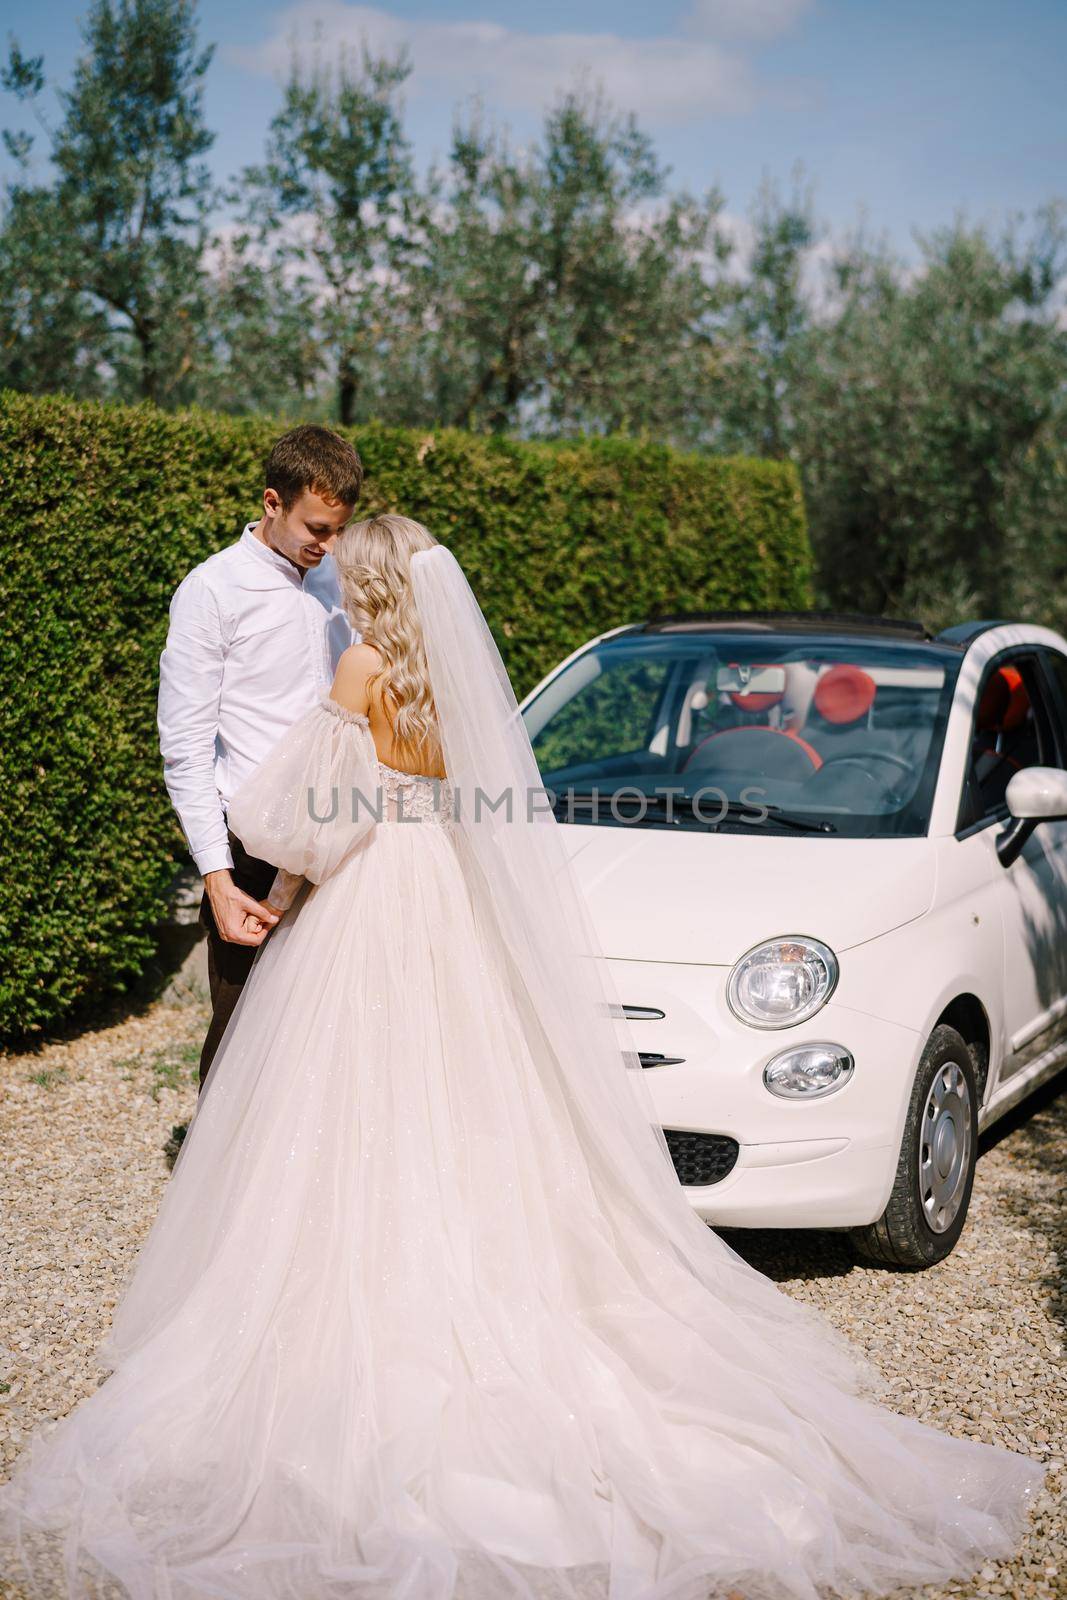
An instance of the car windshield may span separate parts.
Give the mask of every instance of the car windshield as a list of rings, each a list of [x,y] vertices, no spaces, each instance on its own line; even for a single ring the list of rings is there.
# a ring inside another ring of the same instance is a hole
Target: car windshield
[[[926,833],[949,707],[962,654],[946,646],[910,640],[829,634],[652,632],[612,636],[584,651],[534,697],[523,713],[545,787],[554,794],[560,820],[619,825],[861,837]]]

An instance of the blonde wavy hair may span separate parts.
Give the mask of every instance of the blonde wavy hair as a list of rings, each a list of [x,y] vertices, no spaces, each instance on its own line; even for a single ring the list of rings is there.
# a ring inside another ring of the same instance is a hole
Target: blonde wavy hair
[[[423,525],[397,513],[386,513],[347,525],[332,548],[344,607],[351,623],[382,657],[383,664],[368,680],[368,686],[379,684],[382,709],[405,763],[429,772],[444,766],[421,629],[410,581],[410,561],[415,552],[432,548],[438,543]]]

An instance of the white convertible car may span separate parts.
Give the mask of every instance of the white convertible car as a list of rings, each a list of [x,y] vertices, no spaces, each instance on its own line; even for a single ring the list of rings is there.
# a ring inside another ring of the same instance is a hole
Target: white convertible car
[[[523,699],[522,712],[638,1044],[681,1182],[698,1213],[715,1226],[848,1228],[861,1258],[906,1267],[926,1267],[950,1253],[965,1223],[980,1132],[1061,1068],[1067,1057],[1067,640],[1047,628],[999,621],[964,624],[932,637],[921,625],[825,613],[732,613],[661,619],[611,630],[571,655]]]

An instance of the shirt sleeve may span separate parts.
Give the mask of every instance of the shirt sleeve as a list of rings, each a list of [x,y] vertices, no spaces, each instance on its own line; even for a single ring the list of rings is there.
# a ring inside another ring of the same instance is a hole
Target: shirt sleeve
[[[223,629],[217,598],[196,568],[179,585],[171,599],[168,637],[161,656],[157,719],[165,783],[199,873],[233,867],[224,808],[215,781],[215,754],[224,659]]]
[[[382,817],[381,777],[368,720],[325,695],[293,724],[231,797],[228,807],[228,823],[250,854],[318,885],[338,868]]]

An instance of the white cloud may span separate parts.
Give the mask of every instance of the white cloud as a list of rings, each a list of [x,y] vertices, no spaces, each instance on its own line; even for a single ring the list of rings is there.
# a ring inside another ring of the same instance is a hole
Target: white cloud
[[[711,115],[744,113],[759,102],[760,93],[745,55],[700,34],[631,38],[609,33],[532,33],[481,20],[439,22],[429,18],[405,20],[376,7],[331,0],[299,0],[276,15],[267,38],[259,45],[229,47],[227,57],[254,73],[284,76],[289,68],[295,43],[302,59],[331,59],[344,44],[357,51],[364,39],[377,54],[408,48],[414,70],[406,87],[409,95],[450,101],[478,92],[505,110],[539,111],[581,73],[602,86],[613,103],[660,123],[688,123]],[[803,0],[752,0],[753,7],[766,15],[797,9]],[[743,0],[715,0],[712,9],[743,12]]]
[[[695,0],[684,26],[689,33],[721,39],[747,39],[755,41],[767,41],[788,31],[812,8],[813,0]]]

